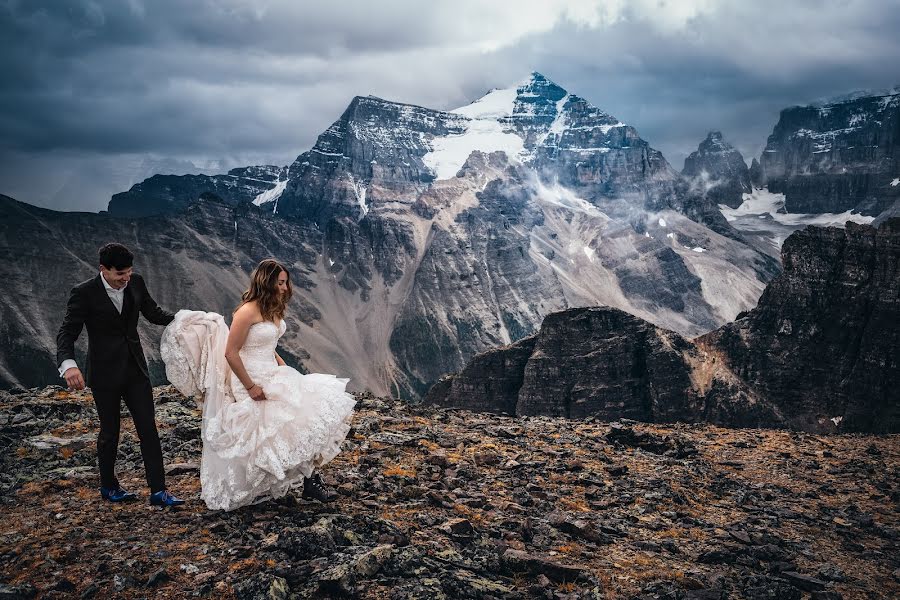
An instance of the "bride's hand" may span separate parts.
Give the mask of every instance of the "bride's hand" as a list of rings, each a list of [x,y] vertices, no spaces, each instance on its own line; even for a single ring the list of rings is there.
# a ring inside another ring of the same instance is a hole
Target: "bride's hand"
[[[251,398],[255,401],[262,401],[267,399],[262,388],[258,384],[254,384],[252,387],[247,390]]]

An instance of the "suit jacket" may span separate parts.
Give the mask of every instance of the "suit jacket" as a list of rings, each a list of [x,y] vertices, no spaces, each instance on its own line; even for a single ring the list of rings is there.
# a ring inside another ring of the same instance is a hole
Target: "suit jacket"
[[[57,337],[57,364],[61,364],[65,359],[75,359],[74,344],[85,325],[88,335],[88,353],[85,368],[86,385],[92,387],[118,387],[126,382],[129,357],[133,357],[143,374],[149,378],[149,373],[137,329],[139,314],[143,315],[149,322],[159,325],[166,325],[174,319],[174,315],[159,307],[150,295],[143,278],[134,272],[123,294],[123,305],[121,315],[106,292],[100,274],[75,286],[71,291],[64,319]]]

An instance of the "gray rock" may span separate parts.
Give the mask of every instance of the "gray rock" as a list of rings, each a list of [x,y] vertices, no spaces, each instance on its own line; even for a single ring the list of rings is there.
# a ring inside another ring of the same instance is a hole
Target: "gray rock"
[[[760,160],[762,175],[771,192],[784,193],[786,212],[807,213],[842,213],[849,210],[869,215],[877,215],[895,203],[900,196],[900,186],[890,184],[900,173],[897,160],[898,139],[894,133],[900,122],[900,92],[886,95],[870,95],[818,106],[799,106],[783,110]]]
[[[0,600],[29,600],[37,595],[37,590],[30,584],[22,584],[16,585],[0,584]]]
[[[682,174],[692,179],[694,185],[702,190],[713,202],[735,208],[739,207],[743,201],[742,194],[751,192],[750,172],[741,153],[725,141],[721,133],[717,131],[711,131],[695,152],[686,157]]]
[[[286,579],[266,573],[257,573],[233,586],[235,597],[239,600],[287,600],[290,596],[290,589]]]
[[[504,569],[511,573],[524,573],[534,576],[544,575],[555,582],[574,582],[587,576],[588,572],[583,566],[561,564],[545,557],[528,553],[520,550],[508,549],[502,555],[501,562]]]

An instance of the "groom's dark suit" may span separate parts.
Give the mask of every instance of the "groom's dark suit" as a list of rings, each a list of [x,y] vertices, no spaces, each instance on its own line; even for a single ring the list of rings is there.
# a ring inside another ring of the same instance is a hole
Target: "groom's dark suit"
[[[166,325],[174,319],[173,315],[159,307],[150,295],[142,277],[134,272],[124,290],[121,315],[109,296],[100,275],[77,285],[72,289],[65,316],[57,337],[57,364],[75,357],[74,344],[84,326],[88,330],[88,352],[85,374],[86,383],[92,390],[100,422],[97,448],[101,483],[103,487],[115,489],[120,487],[115,475],[115,462],[120,432],[120,402],[123,398],[131,414],[139,437],[148,484],[153,492],[166,488],[161,447],[155,423],[154,406],[148,370],[137,329],[139,313],[153,324]]]

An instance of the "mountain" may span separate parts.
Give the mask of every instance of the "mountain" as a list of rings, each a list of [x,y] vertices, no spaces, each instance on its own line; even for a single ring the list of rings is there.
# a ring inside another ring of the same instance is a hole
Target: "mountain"
[[[613,308],[572,309],[547,316],[537,334],[513,344],[477,355],[460,373],[441,379],[424,398],[429,404],[519,415],[542,415],[609,420],[627,418],[653,422],[702,421],[731,426],[788,427],[819,432],[838,431],[900,432],[900,273],[900,219],[891,219],[878,228],[848,223],[847,229],[810,227],[789,237],[783,248],[784,271],[769,284],[756,307],[727,325],[692,341]]]
[[[186,208],[203,193],[212,193],[233,205],[251,202],[258,204],[266,202],[285,187],[287,168],[271,166],[253,166],[233,169],[225,175],[155,175],[135,185],[128,191],[114,194],[108,206],[108,212],[114,216],[131,217],[176,213]]]
[[[900,173],[900,92],[894,90],[882,95],[854,95],[825,104],[793,107],[783,110],[760,159],[761,179],[772,193],[785,194],[784,209],[790,213],[841,213],[852,211],[875,217],[900,198],[900,187],[896,183]]]
[[[752,192],[750,172],[743,157],[739,151],[725,141],[721,133],[717,131],[711,131],[703,142],[699,145],[698,150],[692,153],[686,158],[682,174],[694,180],[698,186],[702,186],[708,197],[717,204],[723,204],[731,208],[738,208],[743,202],[743,194]]]
[[[713,354],[705,351],[681,336],[618,309],[605,307],[573,308],[546,316],[538,333],[508,346],[479,354],[458,374],[443,378],[424,396],[427,404],[524,416],[542,415],[583,419],[589,416],[606,422],[626,418],[648,422],[711,422],[725,425],[755,427],[772,426],[781,422],[780,413],[775,407],[760,400]]]
[[[115,238],[134,248],[151,289],[161,305],[230,313],[255,262],[272,255],[285,262],[302,285],[283,349],[306,368],[351,377],[352,388],[416,398],[444,373],[460,370],[478,352],[532,335],[547,314],[573,307],[603,305],[616,307],[689,337],[710,331],[752,307],[779,267],[777,259],[747,244],[708,197],[700,193],[632,128],[536,73],[512,88],[494,91],[450,113],[360,96],[290,167],[253,167],[218,176],[154,177],[115,197],[106,215],[52,213],[7,199],[0,203],[0,233],[5,240],[1,276],[16,283],[5,290],[3,344],[23,350],[24,361],[4,352],[3,383],[31,386],[56,381],[52,366],[53,341],[69,286],[93,274],[96,246]],[[29,278],[36,272],[49,272],[55,289],[53,301],[40,300]],[[152,328],[145,339],[153,357],[159,331]]]
[[[848,223],[846,229],[809,227],[792,235],[782,246],[784,271],[769,284],[755,308],[727,325],[698,339],[699,344],[719,349],[731,369],[759,395],[778,404],[789,426],[814,430],[822,426],[823,418],[837,418],[843,431],[900,432],[900,250],[900,219],[894,218],[876,228]]]

